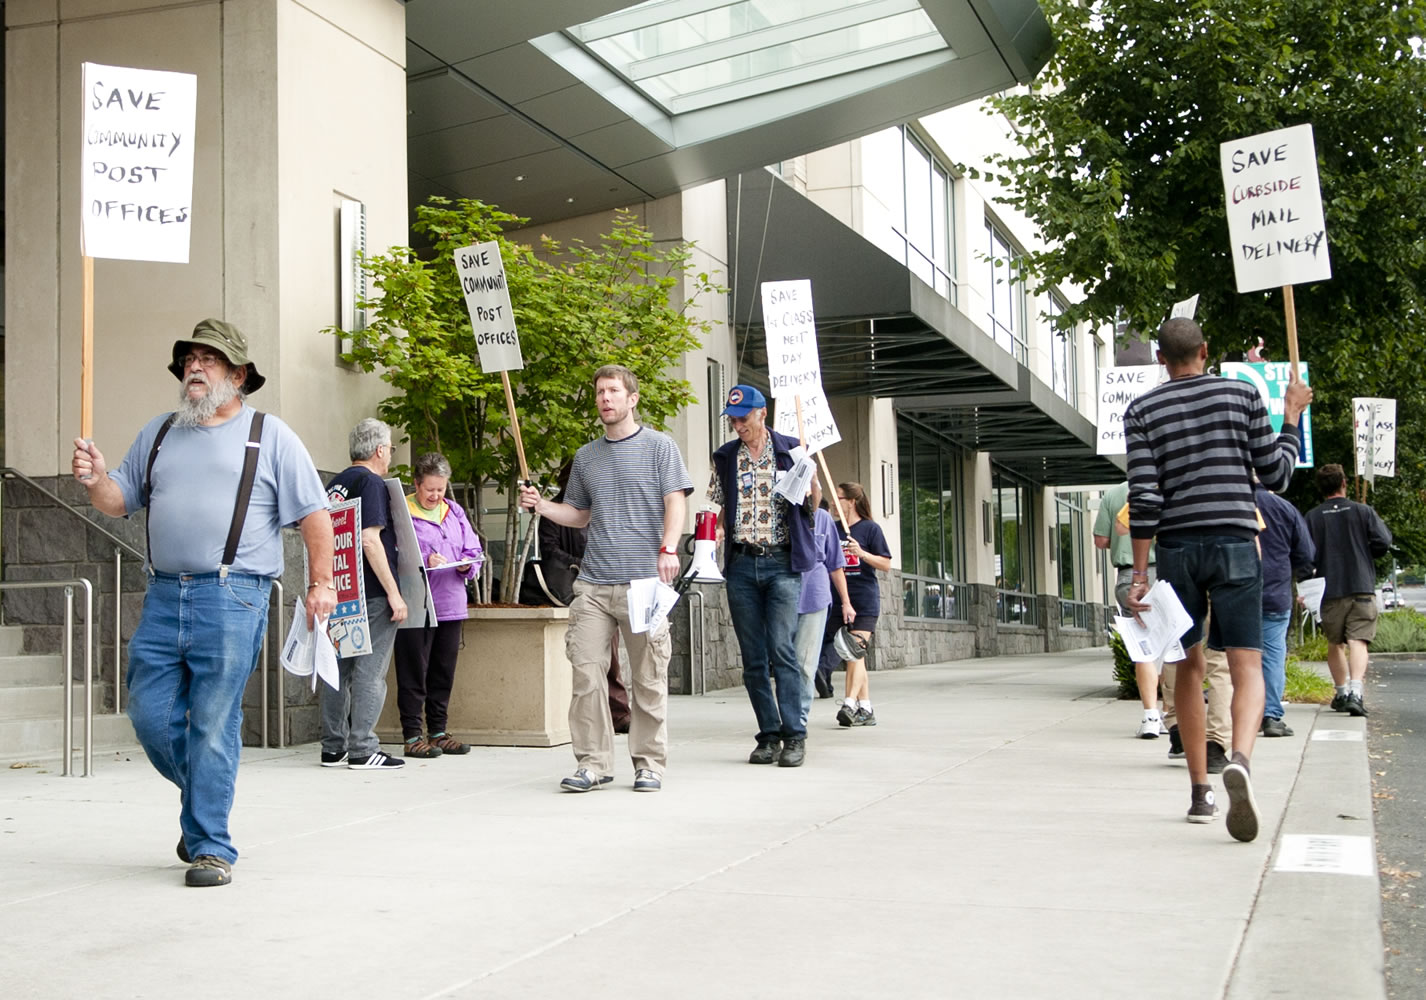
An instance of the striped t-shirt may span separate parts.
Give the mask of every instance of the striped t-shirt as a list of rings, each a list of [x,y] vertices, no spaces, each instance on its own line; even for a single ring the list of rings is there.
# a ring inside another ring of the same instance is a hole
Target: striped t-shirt
[[[689,494],[694,488],[677,446],[668,435],[642,426],[634,434],[616,441],[603,437],[582,446],[576,454],[564,498],[572,507],[590,511],[587,546],[580,566],[579,579],[596,584],[621,584],[658,575],[658,553],[662,544],[664,525],[664,495],[679,491]]]
[[[1128,456],[1130,527],[1133,538],[1149,538],[1178,531],[1211,532],[1254,537],[1258,529],[1252,475],[1254,469],[1265,487],[1277,493],[1287,486],[1298,457],[1297,428],[1285,426],[1281,435],[1275,433],[1259,391],[1249,383],[1205,374],[1175,379],[1157,387],[1131,403],[1124,416]]]

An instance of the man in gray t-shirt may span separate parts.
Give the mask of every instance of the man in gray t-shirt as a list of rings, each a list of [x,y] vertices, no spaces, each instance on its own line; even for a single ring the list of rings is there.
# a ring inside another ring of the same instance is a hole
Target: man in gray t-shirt
[[[560,783],[563,790],[579,792],[595,789],[613,780],[613,725],[608,703],[607,674],[611,644],[620,633],[629,652],[631,709],[629,747],[635,769],[634,790],[658,791],[666,762],[667,671],[672,649],[667,619],[640,633],[631,628],[628,605],[629,582],[656,576],[671,585],[680,570],[677,545],[685,527],[686,497],[693,485],[675,443],[666,435],[638,424],[634,416],[638,400],[638,379],[625,367],[610,364],[597,371],[593,388],[605,436],[582,446],[575,456],[563,503],[543,499],[534,486],[521,486],[520,506],[569,527],[588,527],[588,543],[575,585],[565,648],[574,673],[569,719],[577,772]]]
[[[72,469],[96,509],[115,518],[147,510],[149,578],[141,619],[128,645],[128,715],[154,768],[181,790],[179,858],[192,864],[184,878],[189,887],[228,885],[237,855],[228,827],[241,746],[242,696],[266,631],[271,580],[283,572],[281,527],[297,524],[306,548],[310,577],[304,601],[308,624],[331,613],[337,596],[332,583],[333,530],[321,481],[301,440],[279,419],[248,408],[244,399],[266,381],[248,357],[246,339],[232,324],[210,318],[199,323],[189,338],[174,342],[169,370],[181,383],[178,410],[148,422],[112,476],[94,442],[76,438]],[[255,456],[251,494],[232,554],[226,547],[247,457]]]

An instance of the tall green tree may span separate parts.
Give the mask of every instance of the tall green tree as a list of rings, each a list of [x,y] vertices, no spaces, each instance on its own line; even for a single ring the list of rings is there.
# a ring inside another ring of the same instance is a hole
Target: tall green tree
[[[592,374],[603,365],[616,362],[630,368],[640,380],[639,414],[642,422],[658,428],[694,400],[691,384],[677,374],[676,365],[710,327],[691,307],[698,297],[721,290],[708,273],[693,273],[691,245],[661,243],[629,213],[618,213],[598,244],[561,243],[543,236],[538,247],[518,243],[504,234],[529,222],[482,202],[434,197],[417,208],[413,229],[430,244],[421,254],[401,246],[363,262],[376,290],[363,304],[371,317],[367,328],[353,333],[330,328],[328,333],[353,340],[346,359],[366,371],[377,371],[396,392],[378,407],[384,420],[405,430],[418,449],[440,450],[451,463],[454,480],[478,485],[493,480],[511,497],[519,472],[511,421],[500,374],[481,372],[474,336],[453,259],[455,249],[493,240],[499,244],[525,367],[510,374],[530,476],[547,484],[581,445],[602,433],[593,399]],[[515,594],[522,567],[516,555],[518,534],[515,504],[508,505],[503,534],[507,544],[502,594]],[[478,504],[473,513],[478,531],[486,533]]]
[[[1078,285],[1085,297],[1065,311],[1062,323],[1122,324],[1150,334],[1177,300],[1199,293],[1198,316],[1216,356],[1248,349],[1262,336],[1272,359],[1287,360],[1281,291],[1239,295],[1235,288],[1218,155],[1220,142],[1306,122],[1314,129],[1333,278],[1294,289],[1302,357],[1312,367],[1315,459],[1352,469],[1351,396],[1386,396],[1399,400],[1398,477],[1379,480],[1371,499],[1392,526],[1404,551],[1426,558],[1426,430],[1410,417],[1426,408],[1426,340],[1422,334],[1426,254],[1426,62],[1420,51],[1426,0],[1348,4],[1322,0],[1196,0],[1172,5],[1152,0],[1040,0],[1053,24],[1059,48],[1033,88],[1000,95],[989,106],[1015,123],[1024,151],[992,160],[990,167],[1016,193],[1007,200],[1036,224],[1050,247],[1023,260],[1032,285]],[[1291,495],[1304,505],[1316,499],[1307,476],[1297,476]]]

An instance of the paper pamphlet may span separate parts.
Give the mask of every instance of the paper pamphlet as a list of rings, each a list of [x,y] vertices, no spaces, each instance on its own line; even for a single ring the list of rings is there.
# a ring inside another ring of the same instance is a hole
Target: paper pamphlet
[[[807,456],[804,449],[798,447],[790,450],[795,462],[792,468],[785,471],[780,477],[774,487],[774,492],[782,496],[794,505],[802,504],[811,488],[812,482],[816,475],[817,467],[815,460]]]
[[[1315,620],[1320,622],[1321,616],[1321,605],[1325,590],[1326,580],[1322,577],[1318,577],[1297,582],[1297,591],[1306,608],[1311,612]]]
[[[1139,613],[1139,619],[1114,616],[1115,628],[1124,640],[1131,658],[1136,662],[1149,662],[1164,658],[1176,663],[1172,654],[1176,652],[1179,660],[1183,658],[1182,647],[1177,640],[1192,626],[1192,619],[1183,607],[1171,585],[1166,580],[1158,580],[1143,598],[1149,608]]]
[[[657,577],[630,581],[627,598],[631,630],[635,633],[643,633],[656,627],[667,615],[679,598],[679,592],[664,583]]]
[[[283,645],[280,661],[283,668],[298,677],[311,677],[311,689],[316,690],[317,680],[321,680],[334,690],[340,690],[340,683],[336,651],[326,631],[328,618],[318,618],[316,631],[309,629],[306,622],[306,609],[301,598],[296,601],[288,635]]]

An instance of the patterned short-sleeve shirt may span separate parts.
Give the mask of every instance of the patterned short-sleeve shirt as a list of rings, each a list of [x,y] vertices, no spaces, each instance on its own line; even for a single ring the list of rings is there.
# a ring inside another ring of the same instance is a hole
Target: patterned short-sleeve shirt
[[[734,542],[770,545],[786,545],[790,539],[787,517],[788,505],[777,498],[773,491],[777,476],[775,452],[769,435],[758,457],[754,458],[746,444],[741,444],[737,450],[735,464],[735,482],[738,494],[735,506],[731,537]],[[711,476],[708,493],[711,504],[720,507],[724,505],[723,487],[715,469]]]

